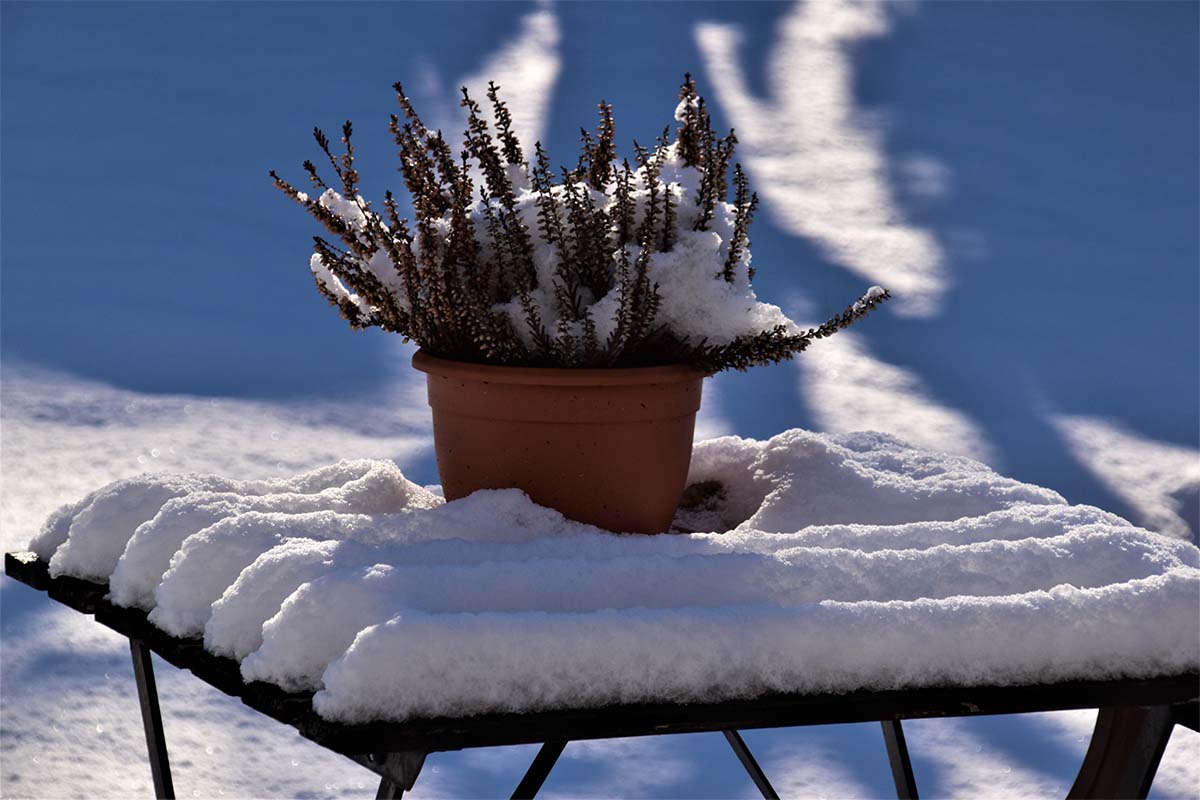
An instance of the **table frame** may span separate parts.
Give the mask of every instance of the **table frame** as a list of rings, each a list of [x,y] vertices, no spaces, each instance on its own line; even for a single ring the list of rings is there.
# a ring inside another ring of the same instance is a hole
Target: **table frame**
[[[47,564],[32,553],[5,554],[5,573],[15,579],[84,614],[129,639],[156,798],[175,797],[151,653],[272,718],[296,729],[303,737],[355,761],[380,776],[378,798],[399,798],[415,784],[427,754],[469,748],[539,743],[540,749],[512,796],[527,799],[536,795],[569,741],[721,731],[739,761],[764,798],[779,797],[738,731],[742,730],[879,721],[898,798],[918,798],[917,787],[903,732],[902,720],[1094,708],[1100,711],[1089,748],[1068,797],[1146,797],[1174,726],[1181,725],[1200,731],[1200,673],[1151,678],[1060,682],[1040,685],[953,687],[829,694],[774,694],[753,699],[694,704],[642,704],[518,714],[485,714],[472,717],[421,719],[397,723],[339,724],[322,719],[312,710],[312,693],[289,693],[269,683],[243,681],[237,661],[206,652],[200,638],[174,638],[150,624],[144,611],[114,606],[106,600],[108,585],[69,577],[51,578]]]

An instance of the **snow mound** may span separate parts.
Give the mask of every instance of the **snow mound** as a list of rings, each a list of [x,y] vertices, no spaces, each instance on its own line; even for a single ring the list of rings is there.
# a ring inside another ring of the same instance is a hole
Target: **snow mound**
[[[241,483],[208,476],[146,476],[116,483],[52,514],[34,545],[58,573],[109,580],[114,600],[148,607],[152,622],[176,636],[203,636],[206,649],[239,660],[245,679],[268,681],[290,690],[314,690],[318,713],[344,722],[593,706],[619,702],[720,700],[778,691],[822,691],[1155,675],[1195,670],[1200,663],[1200,549],[1142,529],[1097,508],[1070,505],[1051,491],[1003,477],[970,459],[923,451],[881,434],[822,435],[793,429],[764,442],[728,437],[698,443],[676,529],[700,532],[655,536],[615,534],[565,519],[515,490],[486,491],[449,503],[407,481],[391,462],[347,462],[286,481]]]
[[[972,459],[913,448],[887,434],[868,432],[828,436],[793,428],[763,443],[730,435],[696,444],[689,474],[689,482],[716,480],[723,484],[726,499],[712,529],[739,527],[766,532],[796,531],[811,525],[842,523],[888,524],[929,520],[951,520],[992,512],[1016,502],[1065,504],[1065,500],[1054,491],[999,476],[987,466]]]

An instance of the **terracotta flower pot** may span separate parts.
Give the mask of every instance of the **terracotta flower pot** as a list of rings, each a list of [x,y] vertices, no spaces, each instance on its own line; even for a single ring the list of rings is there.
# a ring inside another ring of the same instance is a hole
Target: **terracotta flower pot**
[[[413,357],[413,367],[426,373],[438,467],[446,499],[454,500],[480,489],[516,487],[525,491],[535,502],[556,509],[568,517],[613,531],[656,533],[667,531],[685,485],[691,455],[695,416],[701,402],[703,373],[682,365],[623,369],[567,369],[494,366],[444,360],[419,351]]]

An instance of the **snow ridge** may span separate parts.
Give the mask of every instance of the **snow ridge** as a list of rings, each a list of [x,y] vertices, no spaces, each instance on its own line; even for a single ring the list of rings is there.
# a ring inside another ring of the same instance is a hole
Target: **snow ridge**
[[[439,503],[435,496],[406,480],[398,468],[391,462],[361,460],[343,462],[271,484],[271,493],[251,494],[236,491],[214,492],[195,491],[164,503],[152,518],[136,528],[111,576],[110,586],[115,604],[149,609],[154,607],[154,590],[170,567],[172,557],[190,534],[240,513],[278,511],[293,514],[312,511],[334,511],[346,513],[383,513],[411,508],[429,508]]]

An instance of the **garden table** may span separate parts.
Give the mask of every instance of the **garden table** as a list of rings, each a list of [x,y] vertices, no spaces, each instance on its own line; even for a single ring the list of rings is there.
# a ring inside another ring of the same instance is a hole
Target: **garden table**
[[[427,754],[461,749],[536,743],[542,746],[512,797],[534,797],[568,741],[721,731],[764,798],[778,797],[738,730],[880,721],[898,798],[916,798],[917,789],[903,734],[901,720],[1096,708],[1099,713],[1092,739],[1069,797],[1146,797],[1174,725],[1200,730],[1200,674],[1192,673],[1141,680],[1090,680],[1038,685],[950,687],[829,694],[773,694],[753,699],[704,704],[642,704],[518,714],[485,714],[463,718],[414,719],[396,723],[339,724],[320,718],[312,708],[312,693],[288,693],[269,683],[243,681],[237,661],[205,652],[201,639],[174,638],[152,625],[143,611],[114,606],[107,601],[108,585],[69,577],[50,578],[48,564],[32,553],[10,553],[5,556],[5,574],[98,621],[129,639],[156,797],[173,797],[173,788],[151,657],[151,652],[262,713],[297,730],[304,737],[367,768],[382,778],[377,797],[396,798],[413,787]]]

